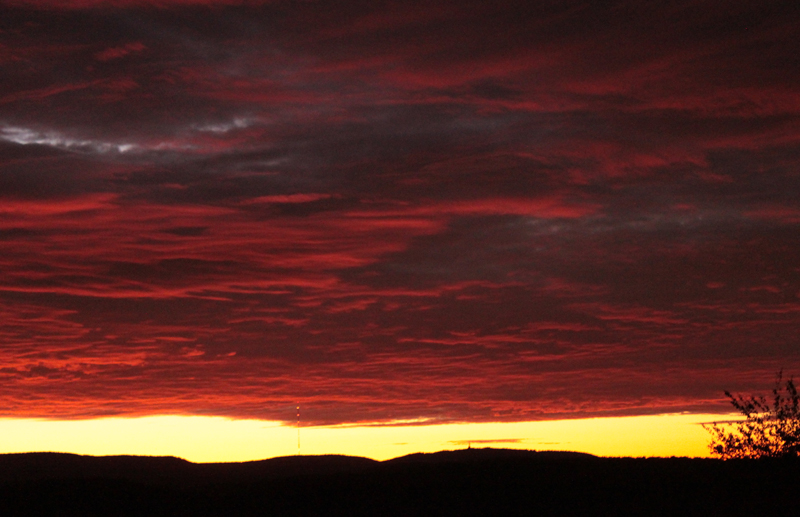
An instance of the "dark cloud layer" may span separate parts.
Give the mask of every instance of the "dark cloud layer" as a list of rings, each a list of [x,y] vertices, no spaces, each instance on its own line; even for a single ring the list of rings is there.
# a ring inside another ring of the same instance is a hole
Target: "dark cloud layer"
[[[0,345],[3,415],[71,418],[113,414],[186,413],[292,420],[298,400],[318,424],[413,419],[476,421],[725,410],[720,390],[762,390],[778,369],[800,372],[800,50],[798,9],[790,2],[501,2],[341,2],[77,1],[67,2],[6,2],[0,12]]]

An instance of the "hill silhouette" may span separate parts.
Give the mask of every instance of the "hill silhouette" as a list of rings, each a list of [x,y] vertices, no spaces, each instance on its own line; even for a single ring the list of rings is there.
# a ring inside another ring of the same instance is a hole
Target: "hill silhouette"
[[[120,480],[173,487],[187,487],[219,482],[231,483],[273,479],[309,475],[320,476],[362,470],[379,462],[367,458],[337,455],[279,457],[265,460],[235,463],[194,463],[174,457],[140,456],[86,456],[64,453],[22,453],[0,455],[0,483],[57,480],[78,480],[97,479]]]
[[[96,457],[54,453],[0,454],[0,515],[431,515],[597,515],[603,513],[629,515],[758,515],[767,510],[792,514],[796,509],[797,481],[800,477],[800,462],[751,460],[723,461],[712,459],[666,458],[603,458],[581,453],[491,449],[472,449],[424,454],[414,454],[382,462],[350,456],[295,456],[241,463],[197,464],[171,457],[110,456]]]

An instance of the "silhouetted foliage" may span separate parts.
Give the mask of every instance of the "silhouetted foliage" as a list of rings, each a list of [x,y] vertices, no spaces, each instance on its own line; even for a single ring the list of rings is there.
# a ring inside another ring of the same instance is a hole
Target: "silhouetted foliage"
[[[733,406],[746,418],[742,422],[718,423],[702,426],[713,435],[709,446],[712,453],[723,459],[744,458],[800,458],[800,415],[798,390],[792,378],[782,381],[782,372],[779,372],[772,393],[772,406],[764,396],[752,396],[745,398],[740,395],[736,396],[725,390],[725,393],[730,399]]]

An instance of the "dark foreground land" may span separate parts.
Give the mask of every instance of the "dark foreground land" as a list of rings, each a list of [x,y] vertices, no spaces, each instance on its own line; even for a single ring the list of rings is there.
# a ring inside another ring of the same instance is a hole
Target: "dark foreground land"
[[[254,462],[223,464],[195,464],[171,457],[95,457],[48,453],[0,455],[0,515],[111,515],[227,515],[411,515],[724,515],[800,515],[800,461],[727,461],[679,458],[602,458],[576,453],[518,451],[498,449],[473,449],[432,454],[417,454],[382,462],[347,456],[294,456]]]

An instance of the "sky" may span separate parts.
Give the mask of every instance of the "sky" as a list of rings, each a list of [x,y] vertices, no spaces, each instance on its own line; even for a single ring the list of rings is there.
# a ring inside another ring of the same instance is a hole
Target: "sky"
[[[296,405],[301,405],[303,426],[483,425],[672,414],[723,414],[731,410],[722,390],[747,393],[768,391],[778,371],[800,373],[800,47],[797,2],[701,1],[409,1],[11,0],[0,4],[0,419],[35,422],[178,416],[296,425]]]

